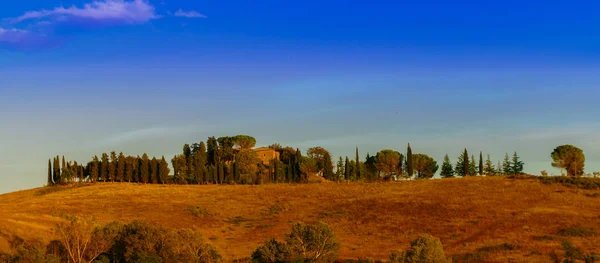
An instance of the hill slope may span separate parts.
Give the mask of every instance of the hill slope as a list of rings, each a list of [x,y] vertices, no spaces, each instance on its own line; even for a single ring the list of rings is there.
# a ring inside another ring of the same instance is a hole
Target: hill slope
[[[295,220],[309,222],[320,220],[327,221],[335,231],[341,244],[340,257],[345,258],[369,257],[384,260],[392,250],[407,248],[411,239],[421,233],[428,233],[441,238],[448,256],[463,257],[468,253],[472,257],[484,258],[486,262],[546,262],[553,249],[560,253],[560,237],[557,232],[569,226],[584,226],[600,230],[600,197],[593,197],[594,191],[567,188],[559,185],[545,185],[533,180],[514,180],[503,178],[459,178],[453,179],[364,184],[341,184],[333,183],[300,185],[224,186],[112,184],[108,183],[74,187],[41,188],[0,195],[0,249],[7,247],[6,237],[14,234],[24,238],[43,237],[47,240],[52,237],[51,229],[63,214],[91,215],[97,218],[100,222],[142,220],[167,227],[193,229],[200,232],[214,244],[227,260],[245,258],[267,238],[282,238]],[[566,237],[585,250],[593,249],[600,241],[600,236],[585,237]]]

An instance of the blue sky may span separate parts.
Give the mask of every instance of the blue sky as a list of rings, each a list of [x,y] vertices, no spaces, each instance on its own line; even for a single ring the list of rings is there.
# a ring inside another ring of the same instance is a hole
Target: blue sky
[[[428,153],[440,162],[447,152],[454,161],[463,148],[491,155],[494,163],[508,152],[518,151],[526,163],[525,172],[534,173],[544,170],[558,174],[550,165],[550,153],[556,145],[570,143],[581,147],[587,155],[587,172],[600,171],[599,108],[596,101],[600,92],[600,27],[599,2],[511,1],[476,3],[469,1],[376,1],[286,1],[76,0],[33,0],[2,3],[0,12],[0,193],[40,186],[45,182],[47,159],[58,154],[80,161],[88,161],[93,155],[114,150],[134,155],[144,153],[171,158],[184,144],[204,140],[209,136],[248,134],[255,136],[261,146],[276,142],[304,149],[319,145],[329,149],[335,157],[353,154],[357,145],[363,154],[389,148],[404,151],[410,141],[414,152]]]

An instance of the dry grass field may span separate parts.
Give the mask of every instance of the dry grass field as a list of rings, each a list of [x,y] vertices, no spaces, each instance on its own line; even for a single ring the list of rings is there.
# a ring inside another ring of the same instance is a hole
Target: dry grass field
[[[428,233],[440,238],[448,255],[459,260],[471,257],[472,262],[549,262],[549,255],[553,250],[562,253],[560,240],[566,237],[585,251],[600,251],[600,236],[594,235],[581,237],[561,236],[558,232],[569,227],[584,227],[600,230],[600,196],[595,191],[569,188],[557,184],[547,185],[535,180],[515,180],[504,178],[485,178],[478,177],[435,180],[426,180],[391,183],[320,183],[300,185],[220,186],[143,185],[120,183],[104,183],[86,186],[41,188],[0,195],[0,249],[8,248],[7,237],[14,234],[24,238],[44,237],[48,241],[52,236],[52,228],[64,214],[93,216],[101,223],[117,220],[125,221],[144,220],[154,224],[172,228],[190,228],[200,232],[217,247],[226,260],[245,258],[267,238],[283,238],[295,221],[313,222],[319,220],[325,221],[334,229],[341,244],[340,258],[366,257],[385,260],[391,251],[408,247],[411,240],[421,233]]]

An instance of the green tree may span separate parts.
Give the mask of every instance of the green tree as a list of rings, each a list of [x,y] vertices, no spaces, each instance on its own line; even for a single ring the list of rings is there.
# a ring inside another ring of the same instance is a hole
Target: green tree
[[[195,168],[194,166],[195,176],[198,184],[199,184],[203,183],[206,171],[207,158],[206,147],[205,143],[204,142],[200,142],[197,150],[194,151],[195,163],[194,161]]]
[[[109,164],[108,165],[108,177],[109,177],[111,182],[114,182],[116,178],[116,169],[117,163],[118,161],[117,156],[115,151],[112,151],[110,157],[111,159]]]
[[[248,149],[240,150],[236,156],[236,166],[239,171],[241,180],[247,182],[254,181],[258,172],[258,164],[260,160],[255,151]]]
[[[401,154],[395,150],[386,149],[377,153],[376,160],[376,166],[379,171],[384,174],[384,180],[391,180],[395,178],[399,177],[399,168],[401,165]],[[412,159],[410,162],[412,167]],[[412,157],[412,152],[411,155]]]
[[[510,160],[509,156],[506,152],[502,165],[502,174],[505,175],[510,175],[512,172],[512,168],[511,170],[512,164]]]
[[[59,184],[61,183],[60,172],[60,160],[58,156],[57,155],[54,159],[53,172],[54,184]]]
[[[98,181],[99,175],[99,169],[100,164],[99,160],[97,156],[94,156],[92,160],[92,161],[90,169],[90,179],[93,183],[94,182]]]
[[[206,148],[207,146],[207,159],[208,165],[215,165],[219,162],[218,145],[217,140],[213,137],[209,137],[207,141]]]
[[[308,225],[301,223],[297,223],[293,225],[291,233],[286,236],[286,242],[296,260],[300,262],[313,262],[317,263],[324,262],[332,262],[336,259],[339,248],[339,243],[337,243],[335,235],[332,229],[324,222],[319,222],[313,225]]]
[[[476,176],[477,174],[477,169],[475,159],[473,155],[471,157],[471,161],[469,163],[469,175],[472,176]]]
[[[499,159],[495,168],[496,169],[495,171],[495,175],[503,175],[503,168]]]
[[[480,176],[484,175],[483,166],[483,160],[482,153],[480,150],[479,161],[479,171],[478,171]]]
[[[145,183],[145,184],[149,182],[150,172],[149,173],[150,167],[148,154],[144,153],[141,160],[140,169],[140,176],[141,182]]]
[[[558,168],[566,170],[567,176],[579,176],[584,174],[585,156],[581,149],[572,145],[562,145],[555,148],[551,155],[552,160],[553,158],[552,166]]]
[[[303,158],[301,151],[298,149],[296,149],[295,164],[296,183],[297,181],[298,183],[303,182],[307,183],[308,182],[308,178],[307,175],[302,174],[301,169]]]
[[[490,156],[488,153],[485,163],[483,171],[486,176],[490,176],[495,175],[495,169],[491,161]]]
[[[378,179],[376,163],[376,156],[372,156],[371,157],[369,153],[367,153],[364,165],[365,167],[365,176],[368,181],[375,181]]]
[[[159,175],[160,183],[165,184],[167,181],[168,183],[168,178],[170,171],[169,166],[168,168],[168,163],[165,158],[166,157],[162,156],[159,166],[159,171],[160,177]]]
[[[410,179],[414,174],[414,169],[413,164],[412,151],[409,143],[407,148],[406,165],[406,169],[407,175]]]
[[[520,158],[515,150],[512,158],[510,170],[512,175],[518,175],[523,174],[524,164],[520,159]]]
[[[234,146],[235,146],[241,149],[250,149],[254,148],[256,144],[256,140],[254,137],[247,135],[238,135],[233,137]]]
[[[356,167],[355,172],[356,170],[356,174],[355,176],[356,180],[360,180],[361,179],[361,175],[360,171],[361,163],[359,157],[359,151],[357,146],[356,149]]]
[[[470,175],[469,174],[469,160],[468,153],[467,149],[464,149],[463,153],[461,153],[455,166],[455,174],[462,177]]]
[[[344,170],[344,161],[342,157],[340,156],[337,163],[336,168],[335,180],[338,181],[344,178],[345,175]]]
[[[102,174],[101,174],[103,182],[107,182],[109,180],[108,175],[109,177],[109,165],[110,167],[108,156],[106,153],[103,153],[102,156],[101,169],[102,167]]]
[[[331,154],[330,156],[329,152],[326,152],[324,158],[323,173],[323,177],[326,179],[331,181],[334,180],[334,175],[332,159]]]
[[[322,176],[323,176],[324,168],[327,161],[326,159],[326,155],[329,155],[329,152],[322,147],[318,146],[317,147],[313,147],[308,149],[307,152],[307,157],[314,160],[315,161],[316,169],[314,172]]]
[[[347,182],[350,178],[350,173],[349,164],[349,160],[347,156],[346,156],[344,168],[344,178]]]
[[[412,156],[413,160],[413,164],[416,175],[418,179],[428,179],[433,177],[437,171],[439,167],[437,163],[434,159],[429,156],[425,154],[413,154]]]
[[[157,164],[157,160],[154,156],[153,158],[149,160],[149,174],[148,183],[155,184],[156,184],[158,180],[157,179],[158,173],[157,168],[158,168],[156,164]]]
[[[440,176],[443,178],[447,178],[454,177],[454,171],[448,155],[449,154],[446,154],[441,168]]]
[[[48,186],[52,186],[54,184],[52,176],[52,167],[50,159],[48,161],[48,173],[47,184]]]
[[[256,249],[253,253],[251,257],[253,263],[287,263],[292,261],[292,257],[291,252],[287,244],[278,241],[273,239],[267,241],[261,246]]]
[[[118,158],[118,160],[116,176],[117,176],[116,180],[119,182],[123,182],[125,178],[125,169],[126,161],[125,156],[122,151],[119,155]]]
[[[405,261],[407,263],[449,263],[452,261],[445,257],[445,255],[441,241],[439,239],[429,235],[424,235],[419,237],[411,243],[411,248],[406,252]]]

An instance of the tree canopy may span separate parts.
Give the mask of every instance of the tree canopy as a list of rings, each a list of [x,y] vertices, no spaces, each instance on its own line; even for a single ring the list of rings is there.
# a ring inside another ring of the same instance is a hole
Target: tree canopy
[[[568,176],[579,176],[584,174],[585,155],[581,149],[572,145],[562,145],[555,148],[551,155],[552,160],[553,158],[552,166],[566,170]]]

